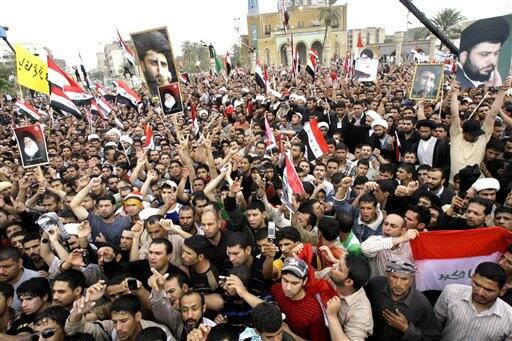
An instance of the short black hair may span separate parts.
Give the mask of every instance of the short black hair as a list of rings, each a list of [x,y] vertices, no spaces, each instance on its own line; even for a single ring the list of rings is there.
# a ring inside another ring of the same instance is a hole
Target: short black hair
[[[371,269],[369,261],[364,255],[357,253],[353,252],[349,252],[346,256],[345,260],[347,266],[349,270],[348,274],[348,278],[352,279],[354,289],[357,290],[359,289],[367,283],[371,276]]]
[[[350,233],[352,230],[354,219],[351,214],[344,212],[342,213],[340,212],[336,214],[336,219],[338,220],[339,224],[339,231],[343,233]]]
[[[206,258],[206,254],[208,246],[208,242],[207,238],[203,235],[194,235],[185,239],[184,240],[183,244],[194,251],[198,256],[203,254]]]
[[[340,229],[340,225],[339,221],[332,217],[326,216],[324,216],[319,219],[318,224],[318,229],[322,234],[323,238],[328,241],[332,241],[336,240],[339,236]]]
[[[157,244],[162,244],[165,246],[166,252],[167,255],[171,254],[173,250],[173,244],[166,238],[154,238],[150,244],[150,245]]]
[[[6,300],[13,297],[14,295],[14,288],[11,284],[3,282],[0,282],[0,293],[4,298]]]
[[[55,276],[53,283],[59,281],[66,282],[71,289],[73,290],[79,287],[82,289],[82,295],[87,287],[87,281],[84,274],[80,271],[75,269],[70,269],[60,273]]]
[[[387,179],[385,180],[378,180],[376,181],[382,191],[390,194],[390,195],[394,193],[397,187],[397,183],[395,180]]]
[[[238,327],[225,323],[221,323],[212,327],[207,337],[206,341],[216,341],[220,340],[225,341],[238,341],[240,333],[243,331]]]
[[[250,313],[251,319],[253,327],[260,333],[274,333],[278,331],[282,326],[282,315],[281,311],[277,305],[273,303],[267,302],[260,302]]]
[[[192,296],[196,295],[200,297],[201,305],[202,306],[206,305],[205,304],[205,301],[204,296],[201,292],[194,290],[190,290],[183,293],[179,300],[179,301],[181,307],[181,302],[184,297],[188,296]]]
[[[141,312],[141,304],[140,299],[136,296],[131,294],[127,294],[119,297],[114,300],[111,305],[110,309],[111,313],[118,312],[125,312],[134,315],[138,312]]]
[[[378,202],[374,195],[370,193],[369,193],[362,195],[359,201],[359,203],[365,202],[366,203],[372,203],[373,205],[373,206],[377,207],[377,204]]]
[[[246,210],[246,211],[251,210],[258,210],[263,213],[264,212],[266,211],[264,203],[260,200],[251,200],[248,204]]]
[[[379,172],[388,173],[390,173],[393,178],[395,174],[397,170],[397,169],[396,165],[393,163],[389,163],[385,164],[382,164],[379,169]]]
[[[301,242],[301,237],[299,232],[296,228],[289,226],[288,226],[278,230],[276,233],[276,237],[275,244],[278,244],[280,240],[286,239],[290,240],[294,242]]]
[[[493,206],[492,202],[488,199],[480,197],[475,197],[471,199],[470,199],[468,203],[468,205],[472,203],[475,203],[485,207],[484,213],[485,215],[489,215],[492,211],[492,206]]]
[[[496,263],[492,262],[481,262],[476,268],[474,274],[491,280],[497,283],[501,290],[506,282],[506,272],[501,266]]]
[[[63,307],[59,306],[51,306],[38,314],[34,320],[34,324],[37,325],[44,320],[49,319],[53,321],[59,325],[63,330],[67,319],[70,313],[68,310]]]
[[[34,297],[38,297],[42,298],[46,295],[49,301],[51,301],[51,290],[50,285],[47,279],[42,277],[33,277],[23,282],[17,287],[16,292],[18,297],[23,296]]]
[[[240,246],[243,250],[244,249],[250,246],[252,247],[253,246],[251,240],[246,233],[240,232],[235,232],[230,235],[227,240],[226,245],[228,247]]]
[[[422,222],[426,226],[430,225],[429,224],[431,219],[431,215],[430,210],[423,206],[417,205],[413,205],[408,207],[408,209],[416,214],[417,214],[419,223],[421,224]]]
[[[33,233],[26,235],[22,240],[22,244],[24,244],[28,242],[33,240],[37,240],[40,241],[40,237],[39,235],[35,233]]]
[[[162,328],[156,326],[152,326],[141,330],[141,331],[137,337],[137,341],[165,341],[167,340],[167,336],[165,332]]]
[[[116,204],[116,200],[112,194],[105,194],[96,198],[96,201],[98,205],[100,201],[109,201],[114,205]]]

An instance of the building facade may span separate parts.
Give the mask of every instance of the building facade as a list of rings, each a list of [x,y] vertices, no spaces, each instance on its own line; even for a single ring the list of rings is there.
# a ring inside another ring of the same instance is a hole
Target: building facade
[[[287,0],[287,8],[290,19],[288,33],[284,30],[281,10],[271,13],[259,13],[258,0],[249,0],[247,20],[248,36],[242,38],[248,45],[254,47],[256,56],[262,63],[269,65],[281,65],[285,66],[291,64],[291,44],[293,36],[293,44],[298,52],[300,64],[305,65],[309,49],[314,49],[318,53],[320,64],[327,64],[334,58],[345,55],[347,35],[346,29],[347,25],[347,4],[330,7],[337,13],[338,19],[332,21],[331,25],[327,30],[321,19],[322,10],[326,7],[326,0]],[[242,49],[242,53],[248,53],[247,49]],[[278,9],[282,2],[278,1]],[[325,36],[325,47],[323,45]]]

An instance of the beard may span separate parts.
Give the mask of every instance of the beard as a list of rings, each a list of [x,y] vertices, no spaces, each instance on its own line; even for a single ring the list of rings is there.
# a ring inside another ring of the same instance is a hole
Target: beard
[[[31,158],[34,157],[34,156],[39,150],[38,146],[34,143],[35,144],[26,145],[23,150],[25,154]]]
[[[492,70],[484,74],[481,73],[470,60],[468,57],[465,62],[463,64],[463,69],[466,74],[471,80],[480,82],[484,82],[489,80],[494,69],[494,67],[493,66]]]

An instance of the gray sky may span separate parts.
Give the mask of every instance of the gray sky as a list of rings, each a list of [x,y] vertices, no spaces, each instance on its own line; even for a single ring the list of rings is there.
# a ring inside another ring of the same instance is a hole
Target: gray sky
[[[103,44],[116,40],[116,26],[125,40],[130,37],[128,33],[160,26],[167,26],[176,54],[181,54],[181,45],[184,40],[196,41],[203,40],[214,44],[218,53],[223,55],[237,39],[234,27],[235,22],[234,18],[240,18],[240,32],[244,35],[247,31],[246,24],[247,0],[186,0],[120,1],[96,0],[80,1],[49,1],[25,0],[22,7],[26,10],[20,11],[20,1],[3,0],[0,15],[0,25],[9,26],[8,37],[11,42],[28,42],[40,44],[51,49],[57,58],[64,58],[71,65],[78,63],[78,51],[80,51],[88,70],[96,65],[96,52],[102,49]],[[406,28],[406,9],[396,0],[338,0],[337,4],[348,3],[348,28],[359,28],[371,26],[384,27],[387,35]],[[415,0],[414,4],[430,18],[444,8],[459,8],[468,19],[491,17],[512,12],[512,0],[486,0],[485,2],[453,0]],[[277,0],[259,0],[260,11],[265,12],[277,11]],[[410,14],[411,28],[421,24]]]

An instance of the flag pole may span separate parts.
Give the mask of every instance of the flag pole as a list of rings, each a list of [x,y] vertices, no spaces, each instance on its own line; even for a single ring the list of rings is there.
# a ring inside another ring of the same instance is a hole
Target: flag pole
[[[475,108],[469,117],[468,120],[470,120],[480,106],[487,97],[489,93],[490,92],[486,92],[483,97],[482,99]]]

